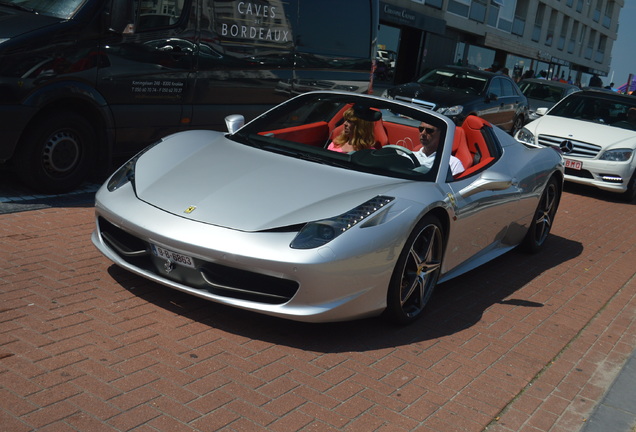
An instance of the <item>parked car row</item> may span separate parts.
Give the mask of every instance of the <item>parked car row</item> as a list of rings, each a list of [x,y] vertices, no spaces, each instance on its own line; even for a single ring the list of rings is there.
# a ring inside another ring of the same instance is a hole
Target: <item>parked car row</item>
[[[621,194],[627,202],[636,198],[636,155],[636,98],[603,89],[582,89],[572,84],[543,79],[525,79],[516,84],[507,76],[464,67],[448,66],[429,71],[415,82],[403,84],[386,90],[382,96],[422,106],[446,115],[459,126],[468,115],[476,115],[509,132],[519,141],[530,146],[555,148],[562,152],[566,166],[566,180],[597,187],[604,190]]]
[[[386,90],[382,95],[388,98],[416,104],[445,115],[452,119],[458,126],[470,115],[476,115],[513,134],[520,130],[529,118],[529,109],[528,100],[516,84],[509,76],[470,68],[455,66],[446,66],[429,71],[416,81],[400,85]]]

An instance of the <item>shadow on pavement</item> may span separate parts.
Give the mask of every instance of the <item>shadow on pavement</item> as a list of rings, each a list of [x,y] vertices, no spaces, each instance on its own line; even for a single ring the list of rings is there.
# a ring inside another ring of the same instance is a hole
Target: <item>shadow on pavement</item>
[[[301,323],[267,316],[222,305],[180,292],[146,280],[114,265],[109,268],[110,275],[122,286],[137,296],[171,312],[229,333],[299,349],[326,353],[349,352],[361,352],[406,345],[452,335],[472,326],[480,320],[485,310],[496,304],[506,305],[512,308],[538,308],[544,305],[527,299],[510,297],[518,290],[544,272],[581,255],[584,247],[579,243],[552,234],[541,254],[530,255],[514,250],[470,272],[438,286],[423,317],[415,323],[404,327],[392,325],[380,317],[348,322],[320,324]]]

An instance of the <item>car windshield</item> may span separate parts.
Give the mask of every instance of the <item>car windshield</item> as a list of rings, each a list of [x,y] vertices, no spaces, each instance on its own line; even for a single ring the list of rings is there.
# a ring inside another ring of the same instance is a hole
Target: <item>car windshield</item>
[[[422,76],[417,82],[421,84],[436,87],[442,87],[449,90],[463,93],[474,94],[480,94],[484,92],[486,88],[488,80],[486,77],[469,71],[464,71],[449,69],[435,69]]]
[[[636,98],[630,97],[605,97],[599,94],[587,94],[577,93],[568,97],[555,106],[549,113],[549,115],[588,121],[631,130],[636,130]]]
[[[519,87],[526,97],[547,102],[556,102],[563,98],[565,94],[565,88],[563,87],[552,86],[548,84],[529,82],[520,82]]]
[[[46,0],[0,0],[0,4],[6,6],[28,11],[43,15],[64,19],[70,19],[79,9],[85,2],[87,0],[58,0],[54,1]]]
[[[338,93],[312,93],[299,96],[267,112],[228,137],[233,140],[265,150],[319,163],[331,165],[346,169],[371,173],[391,177],[422,181],[434,181],[439,163],[439,151],[431,158],[429,166],[419,163],[413,152],[421,148],[419,129],[423,122],[438,129],[440,134],[440,144],[445,142],[447,122],[422,110],[385,99]],[[351,151],[351,136],[359,135],[362,145]],[[369,114],[373,119],[361,119]],[[345,124],[349,132],[345,133]],[[363,130],[367,132],[354,132]]]

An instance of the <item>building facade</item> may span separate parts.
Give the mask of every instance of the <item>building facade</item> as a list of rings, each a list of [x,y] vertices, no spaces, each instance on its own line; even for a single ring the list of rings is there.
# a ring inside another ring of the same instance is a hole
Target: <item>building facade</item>
[[[625,0],[380,0],[380,29],[377,46],[383,56],[391,55],[394,60],[382,78],[395,84],[410,81],[418,77],[427,69],[449,64],[460,64],[485,69],[506,69],[511,77],[532,76],[568,80],[586,87],[594,73],[604,78],[609,73],[612,47],[617,35],[619,14]]]

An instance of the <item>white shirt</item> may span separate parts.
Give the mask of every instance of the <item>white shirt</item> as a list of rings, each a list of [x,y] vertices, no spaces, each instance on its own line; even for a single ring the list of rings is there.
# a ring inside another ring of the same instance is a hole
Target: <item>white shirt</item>
[[[434,162],[436,153],[435,152],[428,156],[423,152],[423,148],[413,153],[420,162],[420,165],[429,169],[431,168]],[[456,156],[451,155],[450,162],[449,162],[452,174],[452,175],[456,175],[463,172],[464,170],[463,164],[461,162]]]

